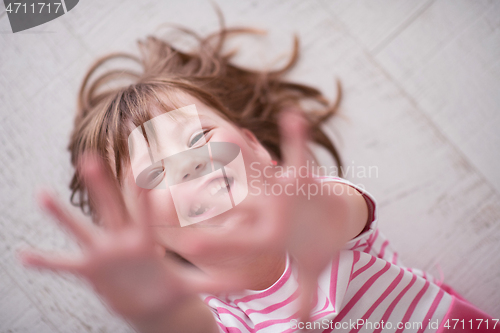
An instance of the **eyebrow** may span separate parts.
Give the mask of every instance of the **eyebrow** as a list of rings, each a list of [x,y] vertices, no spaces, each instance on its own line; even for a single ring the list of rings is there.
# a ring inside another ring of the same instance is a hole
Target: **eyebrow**
[[[167,113],[170,119],[171,119],[177,123],[173,131],[175,136],[180,137],[183,129],[186,125],[193,122],[194,120],[198,120],[200,126],[199,130],[203,130],[202,119],[207,117],[199,114],[193,115],[188,114],[181,117],[177,117],[174,115]],[[156,133],[153,129],[153,136],[154,134],[153,142],[155,142],[157,146],[160,150],[164,148],[163,145],[164,143],[158,140]],[[146,140],[150,140],[149,136]],[[152,162],[153,164],[153,159]]]

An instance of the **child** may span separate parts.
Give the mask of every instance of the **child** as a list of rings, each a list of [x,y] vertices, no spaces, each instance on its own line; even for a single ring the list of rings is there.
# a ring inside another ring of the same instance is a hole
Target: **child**
[[[141,332],[292,332],[302,329],[313,329],[317,331],[416,332],[444,331],[457,318],[465,331],[493,330],[496,322],[456,295],[452,290],[421,272],[401,266],[395,253],[377,229],[375,201],[367,192],[339,178],[314,175],[308,168],[309,153],[306,144],[308,138],[324,147],[339,161],[339,155],[319,126],[336,110],[336,105],[330,107],[318,90],[286,81],[282,77],[295,64],[298,54],[296,42],[292,58],[281,71],[253,71],[230,64],[231,54],[223,54],[224,42],[229,34],[251,32],[245,29],[223,29],[204,39],[189,31],[184,31],[199,39],[199,49],[190,53],[179,51],[167,42],[151,37],[140,43],[141,56],[114,54],[98,60],[85,78],[80,91],[78,110],[70,145],[75,174],[71,183],[72,202],[91,214],[94,222],[103,227],[99,231],[78,221],[48,194],[41,195],[41,205],[75,235],[84,250],[81,257],[62,257],[24,253],[23,260],[27,265],[75,273],[87,279],[110,307]],[[108,62],[120,58],[128,59],[142,66],[142,74],[129,69],[109,70],[96,78],[91,77]],[[305,113],[305,102],[313,101],[316,107]],[[133,81],[123,85],[125,78]]]

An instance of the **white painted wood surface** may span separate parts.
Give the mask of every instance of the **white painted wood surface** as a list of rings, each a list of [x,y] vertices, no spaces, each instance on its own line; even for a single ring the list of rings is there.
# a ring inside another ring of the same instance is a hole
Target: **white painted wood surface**
[[[346,166],[350,167],[348,177],[374,194],[380,205],[380,227],[400,253],[404,264],[425,269],[439,276],[438,264],[447,282],[478,306],[496,317],[500,316],[500,178],[497,165],[500,160],[499,110],[500,104],[500,7],[498,2],[465,0],[392,1],[258,1],[236,2],[218,1],[229,25],[246,25],[269,29],[269,36],[262,38],[245,38],[234,41],[247,54],[238,58],[238,62],[258,66],[262,63],[272,65],[276,58],[284,58],[291,46],[293,32],[299,33],[302,43],[301,62],[291,75],[292,79],[319,87],[334,98],[334,78],[341,79],[345,92],[341,113],[328,127],[341,148]],[[67,184],[70,178],[69,156],[65,149],[71,127],[77,89],[85,70],[94,58],[109,51],[133,50],[136,39],[154,31],[163,22],[181,23],[203,33],[217,29],[217,19],[208,1],[108,1],[84,0],[63,17],[24,33],[10,34],[6,17],[0,18],[0,212],[0,332],[131,332],[126,324],[109,313],[87,286],[74,277],[27,270],[20,266],[15,257],[16,250],[23,247],[35,247],[52,251],[77,251],[76,245],[35,206],[34,191],[41,185],[53,187],[65,200],[68,196]],[[368,177],[351,173],[371,166],[379,171]]]

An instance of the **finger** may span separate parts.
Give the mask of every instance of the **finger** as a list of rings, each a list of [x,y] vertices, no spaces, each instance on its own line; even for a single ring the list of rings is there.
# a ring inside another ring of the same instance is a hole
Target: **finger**
[[[283,157],[285,165],[298,167],[306,164],[307,136],[307,123],[303,116],[297,111],[285,111],[280,117],[280,131],[282,139],[282,143]]]
[[[223,255],[230,253],[246,252],[251,251],[255,247],[253,234],[246,234],[239,230],[235,230],[231,232],[225,232],[220,234],[214,233],[199,234],[191,233],[188,229],[187,231],[178,233],[178,239],[184,244],[183,251],[186,254],[190,256],[196,256],[205,253],[209,253],[213,256]]]
[[[24,251],[17,254],[22,263],[26,266],[45,269],[57,272],[70,272],[76,274],[82,271],[84,265],[83,260],[74,258],[65,257],[58,255],[50,255],[46,254],[44,255],[37,253],[29,251]]]
[[[80,244],[88,246],[92,243],[92,233],[90,229],[80,222],[75,219],[67,210],[63,208],[63,205],[59,202],[52,196],[46,192],[41,192],[38,199],[41,206],[45,209],[62,225],[72,233]]]
[[[308,272],[304,272],[304,270],[302,270],[300,281],[300,287],[301,291],[299,317],[301,322],[307,322],[309,321],[314,300],[317,300],[317,289],[318,287],[317,276]]]
[[[127,192],[131,193],[130,197],[134,200],[127,203],[132,206],[127,206],[127,213],[131,223],[138,227],[149,236],[153,234],[152,230],[155,225],[159,224],[154,221],[154,208],[151,197],[152,194],[151,189],[140,188],[137,184],[131,171],[123,176],[122,186],[127,188]]]
[[[87,154],[82,158],[81,167],[83,177],[88,189],[98,215],[105,227],[115,230],[119,228],[127,220],[127,215],[125,206],[122,195],[119,189],[116,181],[111,173],[105,169],[103,160],[92,154]]]
[[[136,217],[137,224],[144,234],[149,235],[153,235],[153,230],[152,228],[155,224],[153,214],[153,207],[149,193],[150,190],[143,189],[138,186],[135,183],[130,186],[134,187],[136,194],[134,197],[137,198],[137,219]]]
[[[182,278],[190,292],[198,294],[199,293],[219,294],[223,292],[234,292],[243,290],[246,282],[246,279],[239,276],[227,274],[217,278],[211,277],[197,270],[190,268],[186,268],[182,274]]]
[[[236,253],[240,252],[248,254],[249,252],[272,251],[285,246],[284,228],[285,222],[281,221],[282,216],[275,211],[280,207],[264,207],[261,211],[251,207],[247,207],[241,204],[233,210],[238,210],[238,214],[234,214],[228,224],[220,227],[206,228],[201,232],[193,232],[196,227],[187,228],[180,230],[178,237],[182,238],[182,243],[185,244],[184,250],[191,255],[196,256],[203,253],[219,254],[224,255],[228,253]]]

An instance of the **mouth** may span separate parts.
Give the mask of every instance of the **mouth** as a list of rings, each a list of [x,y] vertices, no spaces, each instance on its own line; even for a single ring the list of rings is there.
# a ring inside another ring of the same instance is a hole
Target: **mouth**
[[[234,177],[217,177],[206,184],[203,189],[200,189],[200,193],[196,197],[189,209],[188,217],[193,218],[198,218],[210,215],[217,207],[218,204],[220,204],[221,200],[225,200],[230,199],[226,196],[231,192],[231,188],[234,183]]]

